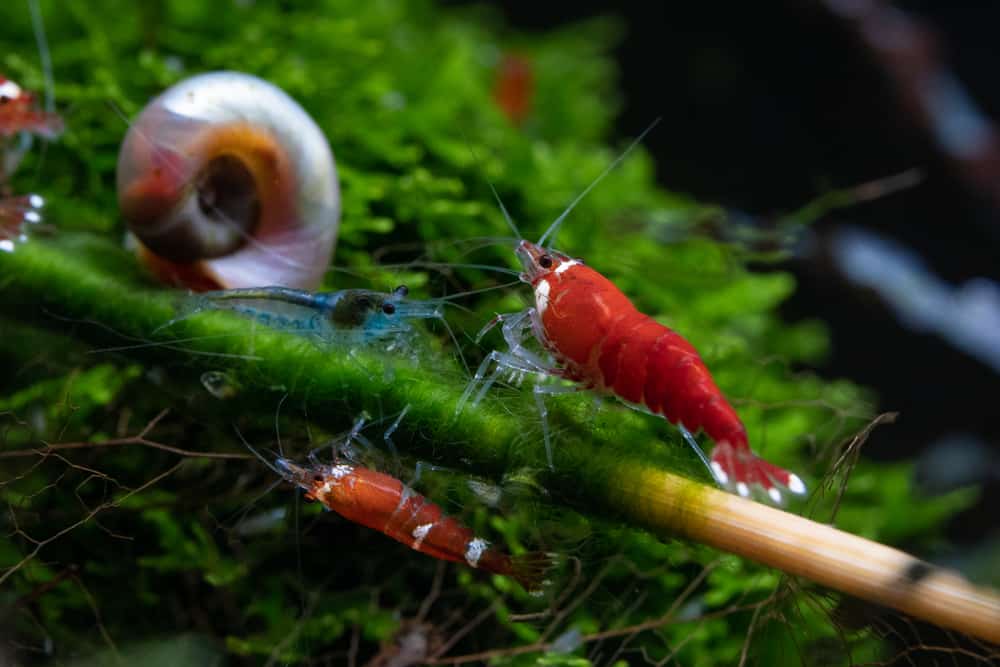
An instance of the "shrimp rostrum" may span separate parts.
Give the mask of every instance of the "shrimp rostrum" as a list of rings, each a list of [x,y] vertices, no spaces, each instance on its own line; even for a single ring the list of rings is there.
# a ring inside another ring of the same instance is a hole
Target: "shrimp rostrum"
[[[352,439],[368,444],[359,432],[363,421],[359,420],[345,441],[333,445],[340,455],[334,463],[321,463],[314,454],[305,465],[280,457],[272,464],[261,457],[265,464],[287,481],[302,489],[307,500],[320,502],[324,507],[351,521],[380,532],[416,551],[444,561],[463,563],[470,567],[513,578],[529,591],[538,590],[544,583],[542,578],[551,565],[551,556],[540,551],[514,557],[492,545],[456,519],[446,516],[440,507],[397,478],[356,462],[357,453],[351,444]]]
[[[745,497],[758,489],[773,503],[782,503],[782,488],[798,495],[806,492],[801,478],[758,457],[751,451],[745,426],[716,384],[697,350],[679,334],[641,312],[608,278],[582,262],[544,245],[576,203],[641,140],[645,132],[555,220],[537,244],[521,239],[514,250],[524,270],[519,278],[533,288],[534,306],[519,313],[497,316],[481,333],[500,323],[508,350],[492,352],[483,362],[459,404],[460,408],[478,385],[473,401],[481,399],[490,385],[502,375],[555,377],[574,384],[535,383],[534,393],[543,421],[543,434],[551,468],[552,461],[543,395],[585,389],[612,395],[631,405],[674,422],[700,455],[700,451],[688,432],[701,430],[714,440],[715,446],[708,466],[717,483]],[[537,352],[526,347],[529,330],[545,352]]]

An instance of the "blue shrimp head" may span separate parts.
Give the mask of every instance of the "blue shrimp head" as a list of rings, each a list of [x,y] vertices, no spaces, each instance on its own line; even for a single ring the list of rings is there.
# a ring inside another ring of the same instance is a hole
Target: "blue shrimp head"
[[[329,304],[329,318],[335,327],[357,328],[365,333],[376,336],[407,331],[411,328],[408,320],[419,319],[442,318],[442,303],[435,301],[415,301],[406,299],[409,289],[405,286],[398,286],[391,294],[366,290],[346,290],[336,293],[336,298]]]

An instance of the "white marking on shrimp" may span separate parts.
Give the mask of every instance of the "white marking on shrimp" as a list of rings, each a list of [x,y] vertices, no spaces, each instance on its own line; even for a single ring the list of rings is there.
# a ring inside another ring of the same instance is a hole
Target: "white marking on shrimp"
[[[331,467],[329,472],[330,476],[339,481],[339,480],[353,472],[353,467],[345,464],[338,464]]]
[[[711,464],[711,468],[714,475],[719,484],[723,486],[726,486],[728,482],[728,476],[721,466],[718,462],[713,461]]]
[[[9,99],[17,99],[21,94],[21,87],[12,81],[8,80],[0,84],[0,95]]]
[[[580,262],[576,259],[563,262],[556,268],[554,272],[557,276],[567,271],[571,268],[580,264]]]
[[[433,526],[432,522],[425,524],[419,525],[413,529],[412,534],[414,541],[412,545],[412,549],[419,549],[422,543]]]
[[[547,308],[549,301],[549,296],[551,287],[548,281],[543,279],[538,284],[535,289],[535,294],[537,310],[539,316],[543,314]]]
[[[776,504],[780,504],[782,499],[780,490],[774,487],[768,488],[768,494],[770,497]]]
[[[796,474],[790,474],[787,486],[792,493],[799,495],[805,494],[806,490],[805,484],[803,482]]]
[[[740,496],[745,497],[749,497],[749,488],[747,484],[741,481],[737,483],[737,491]]]
[[[468,544],[465,553],[465,558],[468,564],[474,568],[478,567],[478,563],[484,552],[488,549],[489,545],[487,541],[480,538],[473,538]]]

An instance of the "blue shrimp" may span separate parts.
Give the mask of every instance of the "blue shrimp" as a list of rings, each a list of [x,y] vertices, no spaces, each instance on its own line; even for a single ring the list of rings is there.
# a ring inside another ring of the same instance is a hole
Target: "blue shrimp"
[[[389,339],[396,344],[404,343],[413,329],[411,319],[438,319],[447,327],[443,314],[444,300],[409,300],[407,287],[399,286],[390,293],[359,289],[315,293],[286,287],[271,286],[213,291],[187,296],[178,308],[178,316],[157,329],[162,329],[202,312],[216,310],[232,311],[274,329],[299,334],[323,343],[369,344],[374,341]]]

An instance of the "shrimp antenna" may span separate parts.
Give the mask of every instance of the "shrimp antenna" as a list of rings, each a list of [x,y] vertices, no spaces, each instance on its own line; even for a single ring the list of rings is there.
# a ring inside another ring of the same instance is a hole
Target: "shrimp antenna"
[[[607,166],[602,173],[591,182],[569,205],[553,222],[536,244],[543,247],[545,242],[551,235],[553,237],[564,220],[580,201],[622,161],[627,157],[630,153],[663,118],[658,116],[630,145]]]
[[[382,264],[374,265],[373,268],[389,270],[420,268],[425,268],[442,272],[451,269],[472,269],[488,271],[506,275],[519,276],[520,272],[507,268],[475,263],[459,263],[437,262],[416,260],[408,262],[403,262],[392,264]],[[505,243],[509,243],[510,239],[504,239]],[[334,268],[335,271],[340,271],[340,268]]]
[[[445,305],[456,306],[458,304],[448,303],[452,300],[469,296],[507,288],[522,284],[522,280],[517,280],[496,285],[455,293],[435,298],[434,301],[440,301],[445,303]]]
[[[274,424],[278,447],[278,450],[281,457],[285,457],[282,445],[280,431],[280,414],[283,404],[290,394],[286,391],[277,404],[274,417]]]
[[[485,172],[484,167],[484,177],[508,225],[514,233],[517,240],[522,240],[523,236],[520,232],[505,206],[491,180]],[[476,164],[485,165],[479,157],[464,131],[461,131],[467,147]]]
[[[234,430],[241,441],[255,457],[259,459],[266,466],[276,474],[283,479],[287,479],[286,473],[280,470],[270,462],[256,449],[247,441],[235,424],[233,425]]]
[[[517,240],[521,240],[524,238],[516,226],[498,193],[494,186],[488,177],[485,177],[488,185],[506,221],[516,236]]]
[[[34,33],[42,67],[45,89],[45,111],[54,112],[54,82],[51,56],[44,29],[44,23],[38,0],[28,0],[28,4]]]

